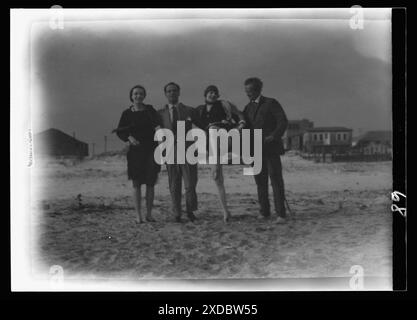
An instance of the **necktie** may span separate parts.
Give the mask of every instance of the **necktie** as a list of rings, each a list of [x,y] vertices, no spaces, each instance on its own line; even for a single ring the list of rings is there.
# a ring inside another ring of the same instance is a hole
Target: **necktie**
[[[256,108],[255,111],[254,116],[254,118],[255,120],[259,109],[260,104],[258,103],[254,100],[250,101],[253,103]]]
[[[174,105],[172,108],[172,124],[174,135],[176,135],[177,126],[178,116],[178,112],[176,107]]]

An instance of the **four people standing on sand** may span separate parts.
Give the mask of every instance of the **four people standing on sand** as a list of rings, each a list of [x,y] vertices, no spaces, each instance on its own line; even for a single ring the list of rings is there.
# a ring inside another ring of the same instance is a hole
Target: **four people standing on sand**
[[[285,210],[285,197],[280,156],[284,153],[281,138],[287,128],[288,121],[284,112],[277,100],[262,96],[262,81],[257,78],[250,78],[245,81],[245,91],[250,100],[242,113],[231,103],[219,100],[219,89],[215,86],[210,86],[204,91],[205,103],[194,109],[179,102],[180,88],[178,84],[171,82],[164,87],[164,92],[168,102],[158,113],[152,106],[143,104],[146,92],[142,86],[136,86],[130,90],[130,98],[133,103],[131,107],[123,112],[117,131],[120,139],[129,143],[129,150],[127,155],[128,167],[128,178],[133,181],[135,205],[138,215],[138,222],[143,222],[140,205],[140,199],[141,195],[140,186],[146,184],[147,216],[146,221],[154,221],[151,214],[154,195],[154,186],[161,166],[154,161],[153,152],[158,143],[154,141],[154,134],[158,128],[170,129],[175,135],[173,151],[176,158],[176,137],[177,121],[185,121],[185,134],[194,126],[199,127],[207,132],[209,128],[220,128],[219,124],[230,124],[240,130],[245,126],[251,130],[262,129],[263,144],[262,153],[262,169],[260,173],[254,176],[257,187],[261,218],[265,219],[271,217],[269,201],[268,176],[271,180],[275,207],[277,216],[276,223],[284,223],[286,215]],[[192,222],[196,219],[194,212],[197,208],[197,196],[196,192],[197,178],[197,164],[178,164],[176,160],[174,164],[166,164],[173,211],[176,222],[181,222],[182,208],[181,204],[182,192],[182,180],[184,180],[187,216]],[[225,223],[230,219],[230,213],[227,207],[222,166],[218,160],[217,164],[211,165],[211,175],[217,186],[220,200],[224,213]],[[185,148],[194,143],[194,141],[186,141]]]

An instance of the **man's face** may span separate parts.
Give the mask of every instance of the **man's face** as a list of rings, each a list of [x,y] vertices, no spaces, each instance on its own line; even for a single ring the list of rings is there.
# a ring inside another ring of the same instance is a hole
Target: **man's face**
[[[256,88],[253,84],[247,84],[249,85],[245,85],[245,91],[250,100],[256,99],[260,94],[262,92]]]
[[[205,98],[206,102],[207,103],[211,104],[216,102],[218,100],[219,96],[215,91],[209,91],[206,96]]]
[[[174,85],[170,85],[166,87],[165,94],[167,98],[169,103],[174,104],[176,104],[178,101],[180,93],[178,87]]]

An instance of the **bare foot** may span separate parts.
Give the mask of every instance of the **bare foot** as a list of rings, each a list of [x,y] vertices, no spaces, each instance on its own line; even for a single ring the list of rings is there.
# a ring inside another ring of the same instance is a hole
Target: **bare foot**
[[[278,216],[275,220],[274,223],[277,224],[285,224],[287,221],[287,219],[283,217]]]
[[[196,218],[193,212],[187,212],[187,216],[191,222],[193,222],[197,219]]]

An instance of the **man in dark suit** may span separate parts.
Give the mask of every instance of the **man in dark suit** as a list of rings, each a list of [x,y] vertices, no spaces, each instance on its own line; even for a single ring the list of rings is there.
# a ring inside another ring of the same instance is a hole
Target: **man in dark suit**
[[[245,82],[245,91],[251,102],[245,106],[244,112],[246,123],[249,129],[262,129],[262,137],[263,141],[262,150],[262,169],[260,173],[254,176],[257,188],[261,217],[266,218],[270,218],[270,207],[268,191],[268,175],[271,181],[274,199],[275,209],[277,216],[276,223],[286,223],[285,198],[284,185],[280,155],[284,154],[284,150],[282,142],[282,137],[288,126],[288,121],[286,115],[278,101],[272,98],[265,97],[261,95],[263,83],[259,78],[248,78]]]
[[[158,111],[161,119],[161,127],[172,130],[174,134],[174,145],[172,150],[176,159],[174,164],[166,164],[168,175],[169,185],[176,222],[181,222],[182,204],[181,206],[182,194],[182,178],[184,181],[187,217],[192,221],[196,220],[193,211],[197,210],[197,197],[196,193],[197,177],[197,164],[191,165],[186,161],[182,164],[177,163],[176,151],[177,149],[177,121],[185,121],[185,135],[192,127],[192,123],[196,121],[194,108],[185,105],[179,102],[180,88],[178,84],[170,82],[163,88],[168,101],[168,104]],[[185,151],[192,142],[187,141],[185,145]]]

